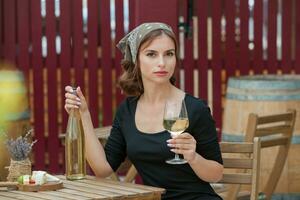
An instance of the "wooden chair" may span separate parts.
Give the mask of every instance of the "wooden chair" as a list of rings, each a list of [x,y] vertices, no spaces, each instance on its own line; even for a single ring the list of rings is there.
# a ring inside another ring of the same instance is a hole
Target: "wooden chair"
[[[122,165],[118,168],[117,172],[121,173],[125,173],[124,182],[132,182],[135,178],[137,174],[137,170],[135,168],[127,158]],[[104,126],[106,127],[95,128],[94,130],[99,140],[103,146],[105,145],[108,138],[110,134],[111,126]],[[120,181],[120,179],[117,173],[113,173],[110,177],[111,179]],[[63,134],[59,134],[59,137],[64,144],[65,133],[61,133]]]
[[[296,110],[289,110],[289,111],[278,114],[259,116],[256,114],[251,113],[249,116],[245,136],[245,142],[251,142],[256,137],[261,138],[261,148],[264,148],[278,146],[279,148],[278,153],[274,155],[275,161],[267,180],[266,183],[261,192],[265,197],[266,200],[270,200],[278,182],[284,166],[288,153],[294,128],[296,116]],[[233,196],[237,195],[240,189],[240,185],[236,185],[231,188],[231,192]]]
[[[260,138],[256,137],[252,142],[221,142],[220,146],[223,158],[224,171],[222,180],[218,183],[231,184],[244,184],[251,185],[251,191],[250,200],[257,200],[258,198],[259,177],[260,167],[260,150],[261,146],[260,142]],[[242,199],[244,198],[238,198],[234,195],[228,191],[219,193],[225,200],[229,200]]]

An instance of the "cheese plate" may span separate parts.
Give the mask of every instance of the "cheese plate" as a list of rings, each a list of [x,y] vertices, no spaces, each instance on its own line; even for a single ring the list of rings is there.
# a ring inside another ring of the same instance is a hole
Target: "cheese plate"
[[[62,181],[59,181],[55,182],[49,182],[41,185],[29,184],[17,184],[18,190],[23,191],[32,192],[45,191],[49,191],[61,189],[63,188],[63,183]]]
[[[0,182],[0,187],[6,187],[14,190],[17,189],[20,191],[36,192],[41,191],[49,191],[61,189],[63,188],[63,183],[60,179],[60,181],[56,181],[48,182],[44,184],[40,185],[32,184],[20,184],[17,182]]]

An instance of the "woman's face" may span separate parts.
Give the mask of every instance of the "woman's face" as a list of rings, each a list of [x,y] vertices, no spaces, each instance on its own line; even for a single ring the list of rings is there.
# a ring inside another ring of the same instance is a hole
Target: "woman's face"
[[[142,78],[144,84],[147,82],[160,83],[158,84],[169,82],[169,80],[173,75],[176,64],[175,44],[171,38],[165,34],[163,34],[153,39],[150,43],[146,42],[141,45],[139,52],[139,57],[138,55],[140,69]]]

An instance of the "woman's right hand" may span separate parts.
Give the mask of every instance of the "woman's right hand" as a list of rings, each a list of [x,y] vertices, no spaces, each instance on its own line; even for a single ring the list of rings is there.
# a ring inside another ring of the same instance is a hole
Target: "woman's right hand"
[[[66,86],[65,89],[65,105],[64,107],[68,114],[70,111],[70,109],[74,108],[79,109],[79,112],[82,113],[88,110],[88,108],[86,100],[79,86],[76,88],[76,92],[78,96],[77,97],[74,93],[73,95],[73,88],[70,86]]]

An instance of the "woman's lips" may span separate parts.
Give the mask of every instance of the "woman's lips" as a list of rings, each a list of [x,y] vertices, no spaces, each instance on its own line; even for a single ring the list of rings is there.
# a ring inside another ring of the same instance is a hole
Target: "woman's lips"
[[[153,73],[156,75],[159,76],[165,76],[169,73],[166,71],[158,71]]]

